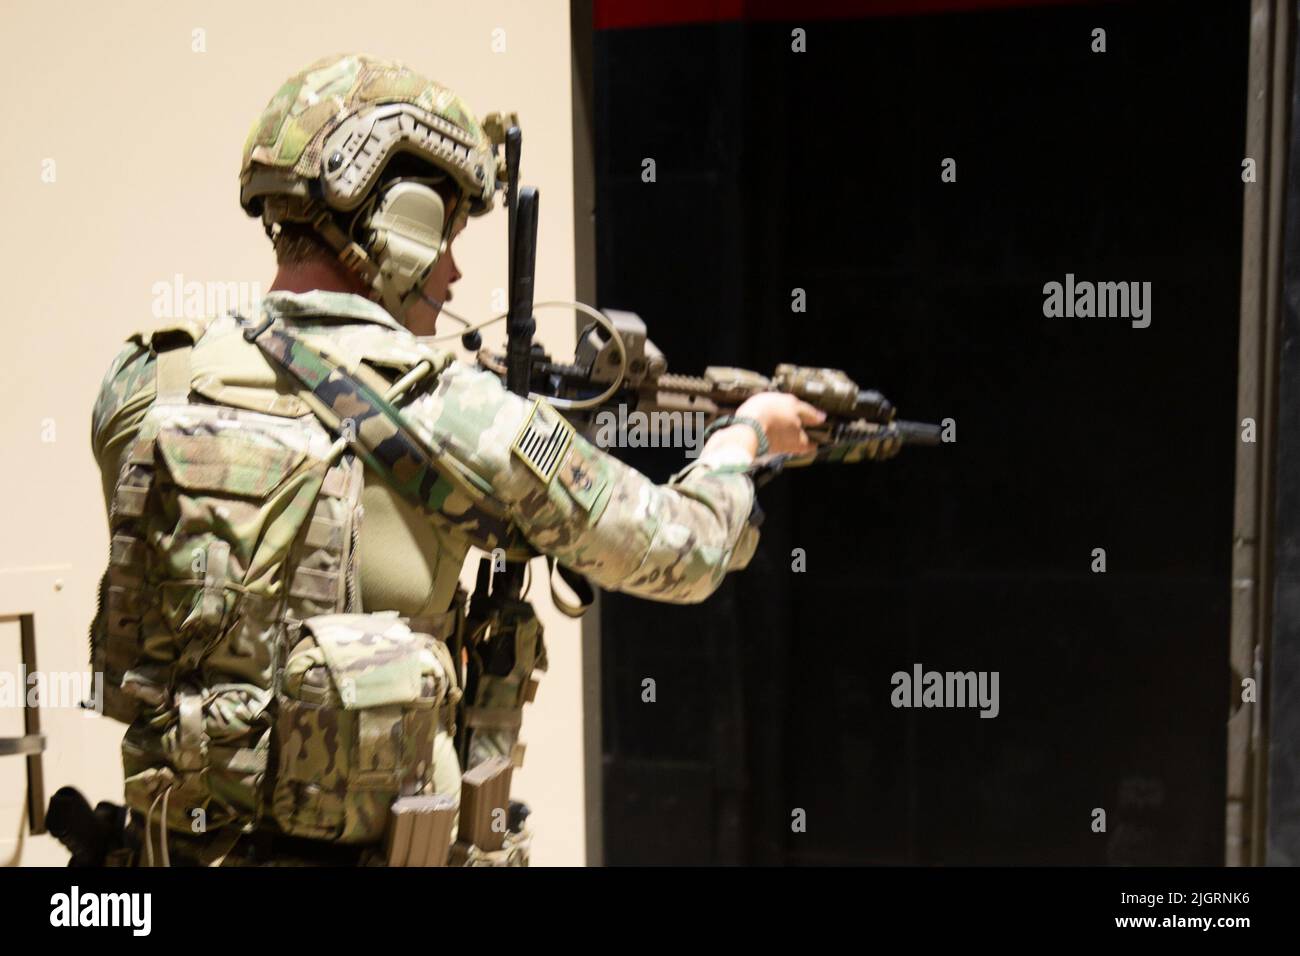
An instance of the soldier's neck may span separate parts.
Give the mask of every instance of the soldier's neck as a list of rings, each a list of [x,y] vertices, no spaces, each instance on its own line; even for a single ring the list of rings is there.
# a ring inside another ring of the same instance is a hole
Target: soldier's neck
[[[299,293],[317,290],[351,293],[365,295],[368,291],[359,278],[335,259],[318,259],[304,262],[280,265],[268,291],[285,291]]]

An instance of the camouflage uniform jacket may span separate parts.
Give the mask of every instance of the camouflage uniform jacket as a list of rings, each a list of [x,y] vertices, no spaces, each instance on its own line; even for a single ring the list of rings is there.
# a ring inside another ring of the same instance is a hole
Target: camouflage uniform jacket
[[[680,603],[703,601],[716,589],[727,572],[747,566],[756,545],[753,485],[746,473],[749,459],[703,456],[664,485],[658,485],[576,435],[556,476],[544,483],[510,448],[532,404],[506,391],[496,377],[416,338],[377,304],[355,295],[318,291],[306,293],[271,292],[262,303],[305,341],[322,343],[393,378],[426,358],[439,373],[402,402],[402,415],[429,447],[439,449],[478,477],[533,547],[603,587],[655,600]],[[474,536],[440,517],[421,513],[366,470],[360,550],[361,601],[367,610],[394,610],[413,617],[446,611]],[[294,389],[254,345],[245,342],[233,317],[212,320],[192,351],[192,400],[263,407],[279,393],[289,403]],[[93,415],[93,448],[101,469],[106,503],[110,501],[122,459],[154,397],[156,375],[147,335],[136,335],[115,359],[104,381]]]

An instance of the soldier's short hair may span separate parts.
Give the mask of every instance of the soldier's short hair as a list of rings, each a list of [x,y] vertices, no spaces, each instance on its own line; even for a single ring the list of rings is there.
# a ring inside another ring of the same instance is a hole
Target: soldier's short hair
[[[306,223],[281,223],[277,234],[273,242],[277,265],[281,266],[302,264],[314,261],[335,259],[334,253],[314,229]]]

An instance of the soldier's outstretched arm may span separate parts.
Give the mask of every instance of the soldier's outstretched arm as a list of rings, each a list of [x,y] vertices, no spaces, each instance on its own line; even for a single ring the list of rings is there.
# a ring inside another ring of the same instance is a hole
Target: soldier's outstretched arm
[[[721,433],[707,444],[697,460],[667,483],[660,486],[575,434],[557,461],[533,458],[515,442],[535,405],[505,390],[495,375],[457,363],[443,371],[436,388],[402,408],[405,416],[433,446],[458,459],[485,480],[534,547],[605,588],[666,602],[689,603],[705,600],[718,587],[727,572],[747,566],[757,543],[755,491],[747,472],[753,450]],[[560,416],[545,405],[536,413],[546,418],[540,431],[549,432]]]

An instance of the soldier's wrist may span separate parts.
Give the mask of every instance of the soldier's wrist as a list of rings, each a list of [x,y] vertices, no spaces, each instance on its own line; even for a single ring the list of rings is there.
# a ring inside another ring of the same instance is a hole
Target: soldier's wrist
[[[726,445],[743,447],[749,454],[751,458],[758,457],[766,453],[768,449],[768,441],[762,424],[756,419],[746,416],[723,416],[710,425],[704,432],[706,447],[717,438],[721,438]]]

